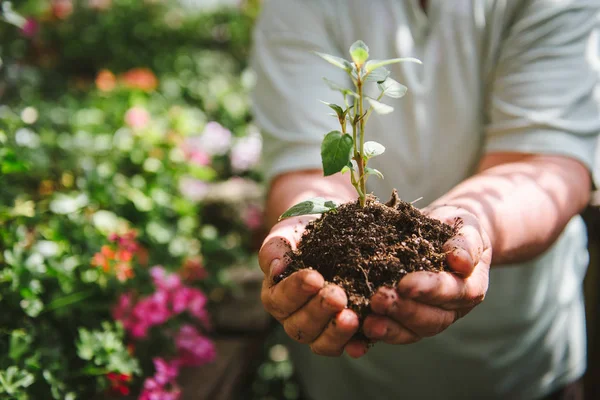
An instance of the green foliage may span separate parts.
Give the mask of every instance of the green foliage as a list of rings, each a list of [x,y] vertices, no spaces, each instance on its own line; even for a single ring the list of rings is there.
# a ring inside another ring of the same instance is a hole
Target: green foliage
[[[286,211],[280,218],[280,220],[286,218],[303,215],[317,214],[321,214],[330,211],[335,210],[338,206],[335,202],[319,197],[309,199],[295,205]]]
[[[91,330],[83,328],[79,328],[79,338],[77,342],[77,354],[82,360],[91,361],[86,368],[84,372],[94,375],[103,375],[109,372],[115,372],[132,375],[133,374],[139,375],[141,373],[139,365],[136,359],[132,358],[124,344],[125,332],[120,324],[113,324],[106,322],[102,322],[101,329]]]
[[[69,14],[60,14],[47,0],[12,1],[15,11],[37,24],[37,32],[26,33],[21,28],[0,22],[0,227],[0,298],[3,308],[0,319],[0,398],[61,399],[90,398],[107,390],[106,372],[133,374],[132,391],[140,387],[143,378],[153,375],[152,357],[168,355],[173,343],[151,332],[139,351],[131,353],[132,337],[113,321],[112,310],[122,292],[145,296],[154,290],[148,267],[159,264],[207,294],[212,308],[232,285],[222,271],[231,266],[248,263],[255,255],[261,216],[262,178],[253,159],[260,150],[260,137],[251,122],[248,95],[254,81],[246,61],[251,28],[258,2],[245,2],[241,8],[196,14],[170,1],[113,0],[106,9],[91,9],[89,1],[75,1]],[[110,235],[134,232],[141,251],[122,264],[114,253],[104,266],[101,249],[112,244]],[[132,275],[118,276],[117,268],[128,267]]]
[[[324,175],[329,176],[341,171],[351,160],[351,153],[353,146],[353,140],[351,136],[342,133],[338,131],[332,131],[327,134],[322,142],[321,151],[322,160]]]
[[[321,149],[324,176],[328,176],[340,172],[350,172],[350,179],[357,192],[361,206],[365,205],[367,192],[366,183],[368,176],[373,175],[383,179],[383,173],[366,165],[371,158],[382,154],[385,150],[385,146],[373,141],[365,141],[365,125],[372,112],[383,115],[393,112],[393,107],[380,101],[383,96],[394,98],[402,98],[406,93],[408,88],[389,77],[390,71],[384,66],[405,62],[413,62],[421,64],[419,60],[412,58],[398,58],[386,60],[369,60],[369,48],[363,41],[359,40],[352,44],[349,50],[352,62],[336,56],[316,52],[316,54],[333,65],[346,71],[350,79],[354,85],[354,89],[347,89],[334,82],[324,78],[327,85],[333,90],[341,92],[346,109],[334,104],[324,103],[334,110],[341,126],[341,131],[334,131],[327,134],[324,138]],[[364,94],[365,84],[376,82],[380,93],[377,99],[369,97]],[[306,204],[302,207],[292,206],[293,212],[285,212],[281,218],[300,215],[301,211],[315,211]],[[347,123],[351,124],[352,130],[351,134],[347,129]],[[365,99],[370,107],[365,111]]]

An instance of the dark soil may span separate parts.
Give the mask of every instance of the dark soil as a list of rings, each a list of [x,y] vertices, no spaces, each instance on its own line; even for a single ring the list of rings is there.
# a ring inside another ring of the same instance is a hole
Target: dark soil
[[[361,207],[357,201],[340,206],[337,211],[324,214],[318,219],[308,224],[296,251],[288,253],[290,260],[288,268],[274,280],[278,282],[298,270],[310,267],[320,272],[327,282],[339,285],[346,291],[348,298],[348,307],[358,313],[361,323],[371,311],[369,305],[371,297],[380,286],[394,287],[408,273],[416,271],[438,271],[448,270],[445,254],[442,248],[443,244],[454,235],[456,228],[427,217],[411,204],[400,200],[395,190],[391,199],[387,204],[379,203],[374,196],[369,196],[365,208]],[[360,332],[356,337],[364,337]]]

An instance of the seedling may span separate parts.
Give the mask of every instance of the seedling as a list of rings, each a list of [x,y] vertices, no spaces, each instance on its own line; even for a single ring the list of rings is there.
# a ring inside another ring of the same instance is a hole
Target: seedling
[[[383,180],[383,174],[376,169],[368,167],[369,160],[384,153],[385,147],[376,141],[365,141],[365,127],[372,113],[387,114],[393,112],[393,107],[380,101],[383,97],[400,98],[406,94],[408,88],[388,76],[390,72],[385,66],[396,63],[407,62],[422,63],[414,58],[397,58],[385,60],[369,60],[369,47],[359,39],[349,49],[351,61],[336,56],[315,52],[321,58],[346,72],[354,85],[353,89],[345,88],[341,85],[324,78],[325,83],[333,90],[340,92],[343,97],[343,105],[322,102],[335,111],[332,115],[336,117],[340,124],[340,130],[331,131],[325,135],[321,147],[322,168],[325,176],[349,172],[351,182],[356,190],[361,208],[365,206],[367,195],[366,185],[368,177],[374,175]],[[309,214],[321,214],[338,209],[339,203],[318,197],[306,200],[293,206],[281,215],[280,219]],[[365,87],[369,84],[376,84],[380,92],[376,99],[365,95]]]

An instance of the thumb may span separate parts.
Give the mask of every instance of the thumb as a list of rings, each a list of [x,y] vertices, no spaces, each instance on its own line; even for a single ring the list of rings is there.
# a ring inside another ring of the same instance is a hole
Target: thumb
[[[312,219],[308,217],[297,217],[284,220],[275,225],[265,239],[258,255],[260,268],[266,276],[276,276],[283,272],[287,264],[286,253],[297,248],[297,245],[305,229],[305,225]]]

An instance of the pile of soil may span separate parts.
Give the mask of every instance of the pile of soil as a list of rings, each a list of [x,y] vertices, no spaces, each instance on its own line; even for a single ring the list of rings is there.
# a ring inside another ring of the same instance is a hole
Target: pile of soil
[[[411,204],[399,199],[395,190],[389,203],[381,203],[373,196],[368,196],[365,207],[361,207],[358,201],[342,205],[335,211],[323,214],[320,218],[309,223],[296,251],[288,253],[290,261],[288,268],[274,280],[278,282],[299,269],[311,268],[321,273],[326,281],[339,285],[346,291],[348,298],[348,307],[358,313],[361,323],[371,311],[369,305],[371,296],[382,286],[394,287],[406,274],[416,271],[449,271],[442,245],[455,234],[457,228],[425,216]]]

